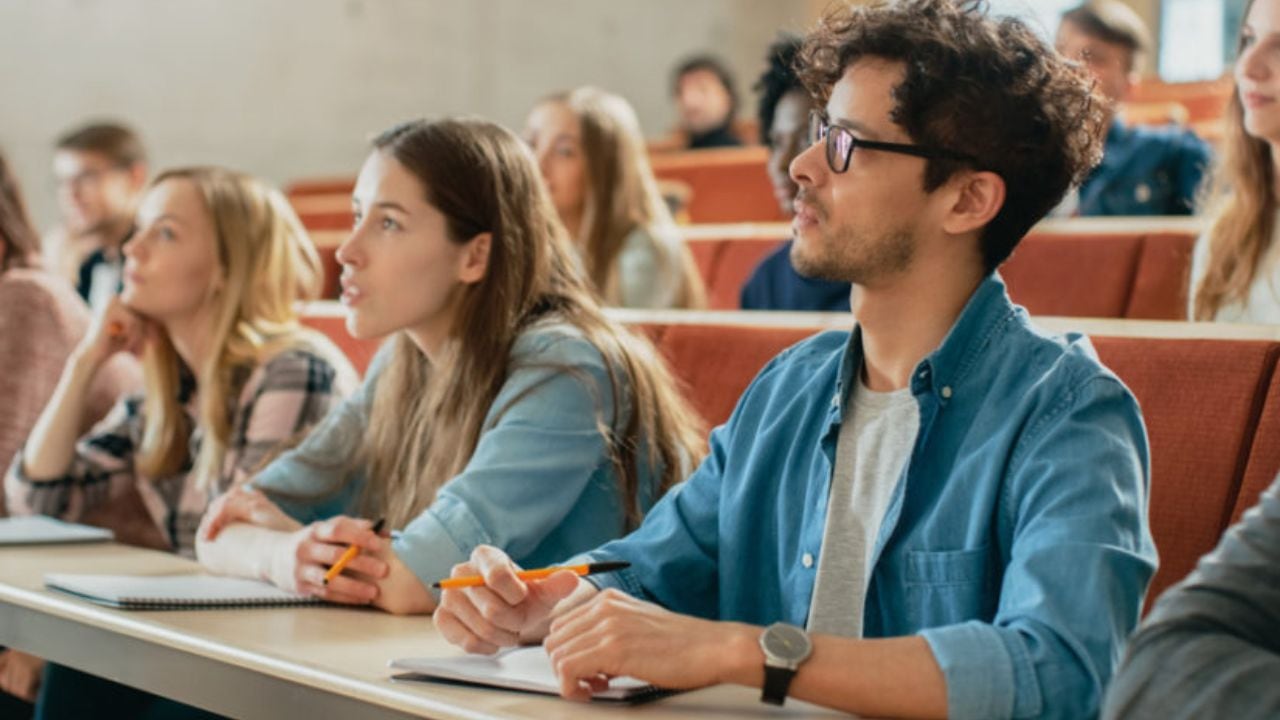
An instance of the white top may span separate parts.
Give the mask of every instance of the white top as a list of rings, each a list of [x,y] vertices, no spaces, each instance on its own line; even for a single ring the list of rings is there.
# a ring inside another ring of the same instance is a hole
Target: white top
[[[812,632],[854,637],[862,637],[865,599],[876,539],[893,493],[914,448],[919,426],[919,407],[909,388],[887,393],[871,391],[860,380],[854,384],[839,435],[821,552],[807,628]]]
[[[1280,243],[1276,240],[1280,232],[1280,212],[1277,212],[1272,239],[1262,257],[1244,303],[1236,301],[1225,304],[1217,310],[1213,320],[1219,322],[1255,324],[1280,324]],[[1188,317],[1194,319],[1195,296],[1208,267],[1209,255],[1209,233],[1203,233],[1197,241],[1192,264],[1188,311]]]
[[[628,234],[618,255],[615,279],[618,290],[618,302],[622,307],[663,309],[677,307],[684,278],[682,241],[676,233],[638,226]]]

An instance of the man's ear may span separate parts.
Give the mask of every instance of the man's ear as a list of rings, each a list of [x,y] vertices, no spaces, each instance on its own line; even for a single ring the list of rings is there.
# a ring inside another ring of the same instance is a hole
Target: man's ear
[[[1003,206],[1006,195],[1006,187],[1003,179],[994,172],[987,171],[961,172],[951,181],[957,184],[953,192],[954,200],[943,221],[943,229],[950,234],[957,235],[977,230],[989,224]]]
[[[465,284],[477,283],[486,276],[492,241],[492,233],[485,232],[474,235],[463,247],[463,251],[459,259],[458,279]]]

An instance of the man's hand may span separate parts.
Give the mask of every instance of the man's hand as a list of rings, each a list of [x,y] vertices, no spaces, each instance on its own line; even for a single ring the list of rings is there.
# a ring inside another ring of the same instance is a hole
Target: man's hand
[[[560,572],[538,581],[522,581],[515,574],[521,569],[502,551],[489,546],[479,546],[473,551],[470,562],[455,565],[451,577],[479,575],[485,579],[485,586],[441,591],[441,603],[434,613],[433,621],[443,638],[471,653],[490,654],[503,647],[538,641],[545,635],[549,619],[559,603],[572,595],[579,601],[597,592],[593,586],[569,572]]]
[[[692,689],[727,682],[754,684],[744,673],[762,674],[764,659],[757,641],[763,629],[741,623],[715,622],[670,612],[655,604],[639,600],[611,588],[553,620],[544,644],[561,683],[561,695],[570,699],[589,700],[593,692],[605,690],[611,677],[630,676],[663,688]]]

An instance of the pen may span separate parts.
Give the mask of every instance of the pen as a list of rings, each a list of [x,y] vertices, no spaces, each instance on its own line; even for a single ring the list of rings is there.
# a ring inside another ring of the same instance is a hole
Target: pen
[[[323,584],[327,585],[332,580],[338,576],[345,568],[359,553],[359,546],[352,544],[329,569],[326,573],[323,579]],[[372,527],[373,534],[378,534],[381,530],[385,522],[385,518],[380,518]]]
[[[568,571],[580,576],[620,570],[630,566],[629,562],[615,561],[567,566],[556,566],[539,569],[520,571],[516,573],[517,577],[522,580],[530,580],[544,578],[561,571]],[[455,589],[469,587],[475,587],[484,585],[484,577],[477,575],[445,579],[433,584],[432,588],[447,589]]]

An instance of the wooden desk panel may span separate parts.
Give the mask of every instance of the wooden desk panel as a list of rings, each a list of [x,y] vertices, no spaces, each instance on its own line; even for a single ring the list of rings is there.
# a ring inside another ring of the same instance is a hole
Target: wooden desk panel
[[[386,665],[390,658],[458,653],[437,635],[428,617],[396,617],[372,610],[329,607],[140,612],[113,610],[43,589],[42,578],[48,572],[159,574],[199,571],[196,564],[171,555],[112,544],[74,546],[0,549],[0,643],[219,713],[242,718],[292,718],[343,717],[380,718],[428,717],[467,720],[483,718],[602,718],[643,716],[667,719],[695,717],[837,717],[835,713],[794,701],[782,710],[759,704],[757,691],[738,687],[720,687],[679,695],[636,708],[603,704],[576,704],[551,697],[440,684],[393,682]]]

